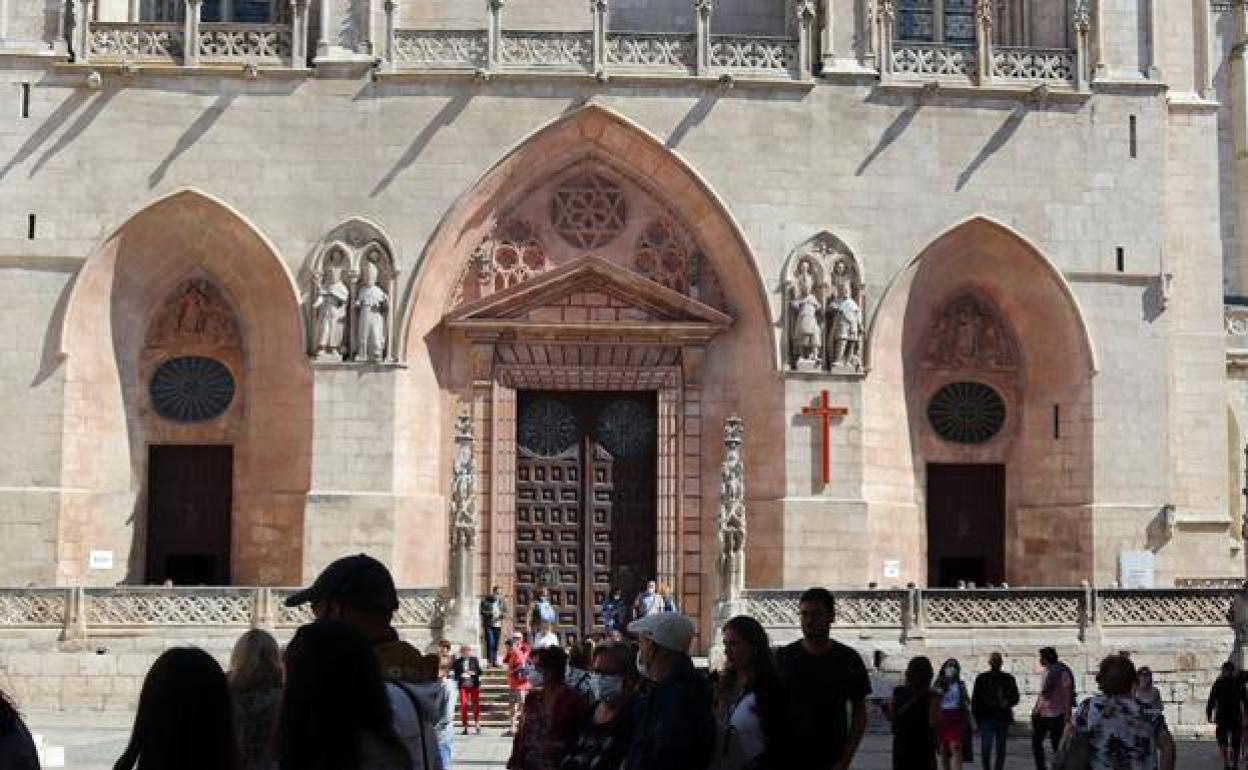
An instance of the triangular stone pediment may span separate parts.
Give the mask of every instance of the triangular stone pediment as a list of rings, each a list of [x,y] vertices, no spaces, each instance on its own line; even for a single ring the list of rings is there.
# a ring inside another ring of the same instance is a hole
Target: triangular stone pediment
[[[449,327],[466,331],[527,331],[544,335],[573,330],[592,334],[599,331],[616,336],[627,336],[629,331],[641,333],[667,330],[683,337],[694,336],[709,337],[732,325],[732,318],[718,310],[599,257],[589,257],[567,264],[505,290],[458,307],[445,318]]]

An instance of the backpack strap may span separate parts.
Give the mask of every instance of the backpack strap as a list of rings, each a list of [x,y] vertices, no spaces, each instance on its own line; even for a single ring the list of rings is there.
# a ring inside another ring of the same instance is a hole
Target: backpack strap
[[[424,770],[431,770],[434,766],[431,762],[426,739],[424,729],[426,723],[423,711],[416,696],[400,681],[396,680],[389,681],[401,690],[411,703],[417,716],[418,730],[420,737],[421,752],[422,756]]]

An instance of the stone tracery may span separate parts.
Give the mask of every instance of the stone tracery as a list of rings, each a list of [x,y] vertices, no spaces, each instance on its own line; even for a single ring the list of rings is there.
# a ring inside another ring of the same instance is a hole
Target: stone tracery
[[[601,248],[611,242],[626,226],[628,219],[628,207],[624,190],[613,179],[599,172],[588,172],[570,178],[561,183],[552,196],[550,206],[550,220],[554,229],[572,245],[585,249]]]

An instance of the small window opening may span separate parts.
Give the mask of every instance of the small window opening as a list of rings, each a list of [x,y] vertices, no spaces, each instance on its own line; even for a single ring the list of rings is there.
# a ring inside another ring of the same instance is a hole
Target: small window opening
[[[21,91],[20,114],[21,118],[30,118],[30,107],[31,87],[31,83],[20,83]]]
[[[1129,152],[1130,158],[1134,159],[1138,157],[1138,120],[1136,115],[1129,115]]]
[[[1061,411],[1060,404],[1053,404],[1053,438],[1056,440],[1060,440],[1061,436]]]
[[[35,239],[36,235],[36,216],[33,212],[28,215],[28,239],[31,240]]]
[[[1116,268],[1119,273],[1125,272],[1125,248],[1121,246],[1116,248]]]

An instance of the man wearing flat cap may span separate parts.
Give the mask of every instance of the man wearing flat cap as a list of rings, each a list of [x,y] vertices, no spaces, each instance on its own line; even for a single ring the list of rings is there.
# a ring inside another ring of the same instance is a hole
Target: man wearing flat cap
[[[638,672],[648,684],[639,704],[639,721],[624,766],[626,770],[700,770],[708,765],[714,747],[714,722],[709,691],[704,679],[696,672],[688,652],[696,628],[688,617],[678,613],[658,613],[635,620],[627,629],[639,639]]]
[[[291,595],[284,601],[288,608],[308,603],[316,620],[331,619],[346,622],[359,630],[372,646],[382,675],[385,680],[396,732],[407,747],[413,761],[412,770],[443,770],[437,744],[439,722],[447,712],[447,693],[438,680],[438,655],[424,656],[415,647],[400,639],[390,622],[399,605],[397,590],[388,569],[379,561],[363,553],[338,559],[325,568],[310,586]]]

